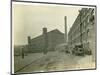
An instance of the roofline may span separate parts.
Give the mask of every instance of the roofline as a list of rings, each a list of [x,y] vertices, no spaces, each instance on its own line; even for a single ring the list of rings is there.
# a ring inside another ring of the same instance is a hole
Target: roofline
[[[46,33],[49,33],[56,30],[60,32],[61,34],[65,34],[63,33],[57,29],[53,29],[55,30],[52,30]],[[38,36],[31,39],[32,40],[41,36],[42,36],[42,34]]]

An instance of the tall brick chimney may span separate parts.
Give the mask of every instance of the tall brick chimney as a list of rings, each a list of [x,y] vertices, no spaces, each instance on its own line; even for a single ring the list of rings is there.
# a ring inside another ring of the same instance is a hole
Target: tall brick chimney
[[[31,52],[31,37],[30,36],[26,37],[28,38],[28,51]]]
[[[28,36],[28,45],[31,44],[31,38],[32,37]]]
[[[44,46],[43,53],[46,54],[47,53],[48,43],[48,39],[47,32],[47,28],[43,28],[43,34]]]
[[[47,32],[47,28],[44,27],[43,30],[43,34],[46,34]]]

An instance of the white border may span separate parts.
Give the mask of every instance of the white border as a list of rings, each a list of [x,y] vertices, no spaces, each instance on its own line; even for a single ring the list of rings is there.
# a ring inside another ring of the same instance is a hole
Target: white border
[[[10,26],[10,15],[11,17],[10,12],[10,0],[0,0],[0,52],[1,50],[0,55],[0,61],[1,59],[0,64],[0,75],[10,75],[10,66],[11,68],[10,59],[11,59],[10,54],[11,56],[10,51],[11,53],[10,46],[10,41],[11,43],[10,36],[10,29],[11,31]],[[99,22],[100,18],[100,0],[35,0],[37,1],[52,2],[63,3],[80,4],[93,5],[97,5],[97,70],[93,70],[77,71],[61,72],[50,73],[46,73],[34,74],[35,75],[57,75],[55,74],[60,75],[76,75],[74,74],[81,75],[86,75],[84,74],[89,75],[99,75],[100,73],[100,57],[99,59],[100,55],[100,45],[99,47],[100,43],[100,33],[99,35],[100,29],[100,20]]]
[[[60,7],[58,6],[63,7],[79,7],[84,8],[82,7],[90,8],[94,8],[96,7],[86,6],[74,5],[68,4],[68,6],[67,3],[60,4],[52,4],[52,1],[50,4],[46,3],[34,3],[35,1],[33,3],[29,2],[14,2],[16,1],[12,2],[12,4],[27,5],[31,5],[35,6],[39,5],[46,6],[55,6]],[[67,5],[63,5],[65,4],[66,4]]]

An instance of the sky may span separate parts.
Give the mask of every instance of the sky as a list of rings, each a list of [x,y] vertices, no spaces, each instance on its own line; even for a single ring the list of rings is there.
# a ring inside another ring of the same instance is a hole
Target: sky
[[[81,10],[82,7],[80,6],[64,5],[47,4],[27,3],[19,3],[13,2],[12,5],[12,28],[13,40],[12,40],[14,45],[23,45],[27,44],[27,37],[30,36],[32,38],[34,38],[42,34],[42,28],[45,27],[46,27],[48,32],[53,30],[56,29],[57,29],[63,33],[64,33],[64,16],[67,16],[67,30],[69,31],[75,20],[79,13],[78,11]]]

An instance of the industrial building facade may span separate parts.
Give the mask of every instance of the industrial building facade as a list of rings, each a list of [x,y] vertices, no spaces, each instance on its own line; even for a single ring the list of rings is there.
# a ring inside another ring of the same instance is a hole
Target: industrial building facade
[[[53,30],[49,32],[47,32],[47,28],[43,28],[43,34],[35,38],[30,39],[32,38],[30,37],[28,37],[28,44],[29,50],[28,48],[29,52],[41,52],[54,51],[56,46],[60,44],[64,43],[65,39],[64,41],[64,33],[61,32],[57,29]]]
[[[85,50],[91,50],[92,54],[93,54],[93,58],[95,59],[95,55],[96,43],[96,27],[95,18],[96,20],[95,15],[95,8],[82,8],[79,12],[79,13],[71,28],[70,29],[69,33],[68,34],[68,43],[71,50],[74,46],[75,48],[75,45],[82,45],[83,46]]]

